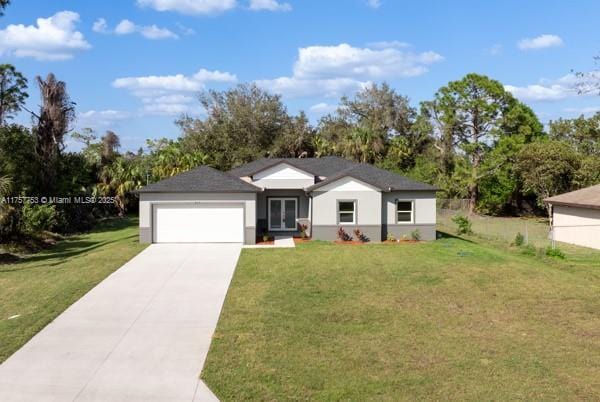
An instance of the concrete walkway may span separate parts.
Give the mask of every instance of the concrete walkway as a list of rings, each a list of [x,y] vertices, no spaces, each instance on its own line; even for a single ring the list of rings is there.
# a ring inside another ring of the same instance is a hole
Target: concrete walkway
[[[243,248],[295,248],[295,243],[292,237],[288,236],[275,236],[274,244],[264,245],[266,244],[250,245],[244,245]]]
[[[226,293],[240,253],[241,245],[223,244],[156,244],[149,247],[102,282],[69,308],[0,366],[0,401],[197,401],[216,400],[215,396],[198,378],[204,363]]]

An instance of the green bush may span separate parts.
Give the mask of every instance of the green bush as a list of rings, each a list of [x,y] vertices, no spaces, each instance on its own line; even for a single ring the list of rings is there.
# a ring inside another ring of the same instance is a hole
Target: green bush
[[[58,219],[58,215],[54,205],[44,204],[30,204],[26,203],[21,210],[21,223],[24,231],[31,233],[37,233],[43,231],[50,231],[57,225]]]
[[[524,245],[525,243],[525,239],[523,235],[519,232],[518,232],[515,237],[515,238],[513,242],[514,245],[519,247]]]
[[[421,235],[419,230],[418,229],[414,229],[416,230],[411,231],[410,235],[412,240],[418,241],[421,240]]]
[[[546,249],[546,255],[552,257],[563,259],[565,259],[565,255],[564,254],[561,250],[557,248],[553,248],[550,246],[549,245]]]
[[[522,254],[530,256],[536,256],[538,253],[538,251],[533,245],[529,244],[527,245],[525,245],[522,249]]]
[[[452,218],[452,221],[458,226],[457,230],[457,234],[461,235],[464,234],[471,234],[473,233],[472,228],[472,224],[471,222],[466,216],[462,215],[457,215]]]

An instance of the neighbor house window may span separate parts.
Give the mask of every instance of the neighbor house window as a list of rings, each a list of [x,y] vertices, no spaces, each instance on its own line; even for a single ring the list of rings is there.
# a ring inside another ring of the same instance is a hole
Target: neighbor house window
[[[397,223],[413,223],[414,205],[414,201],[396,200],[396,205]]]
[[[338,201],[338,222],[341,224],[354,224],[356,221],[356,208],[355,201]]]

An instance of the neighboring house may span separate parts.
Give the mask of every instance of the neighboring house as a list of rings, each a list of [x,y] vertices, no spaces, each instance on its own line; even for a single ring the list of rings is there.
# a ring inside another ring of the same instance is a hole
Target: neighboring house
[[[145,243],[180,242],[235,242],[254,244],[257,236],[267,233],[271,235],[299,235],[299,224],[305,224],[312,239],[335,240],[340,225],[350,234],[357,227],[372,241],[385,240],[389,232],[397,238],[418,230],[423,240],[434,240],[436,235],[436,188],[428,184],[420,183],[368,164],[358,164],[339,157],[292,159],[261,159],[226,172],[203,166],[147,186],[139,190],[140,202],[140,241]]]
[[[600,249],[600,184],[594,186],[548,198],[543,201],[551,205],[552,209],[552,227],[554,240],[588,247]]]

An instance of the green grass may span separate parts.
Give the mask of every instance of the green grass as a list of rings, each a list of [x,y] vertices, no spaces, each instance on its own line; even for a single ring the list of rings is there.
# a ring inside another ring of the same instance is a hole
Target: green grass
[[[138,243],[137,219],[112,219],[99,225],[92,233],[71,237],[40,253],[26,257],[16,263],[8,264],[0,264],[0,363],[5,360],[39,331],[68,307],[111,273],[142,250],[145,246]],[[8,320],[16,314],[20,317]]]
[[[244,250],[231,285],[202,376],[210,388],[223,400],[528,400],[600,400],[600,258],[558,260],[549,257],[527,256],[515,251],[449,237],[431,243],[390,245],[343,246],[317,242],[308,243],[294,249]]]
[[[513,243],[517,234],[520,233],[526,237],[528,244],[538,249],[544,250],[552,244],[551,240],[549,237],[550,226],[547,218],[533,217],[499,217],[480,215],[475,214],[468,217],[472,223],[473,236],[467,238],[478,240],[477,238],[490,242],[509,244]],[[566,243],[556,242],[556,246],[568,256],[576,258],[600,257],[599,251]],[[457,226],[452,220],[453,215],[460,213],[456,211],[443,210],[438,212],[437,218],[438,222],[438,227],[442,230],[451,233],[456,233]]]

